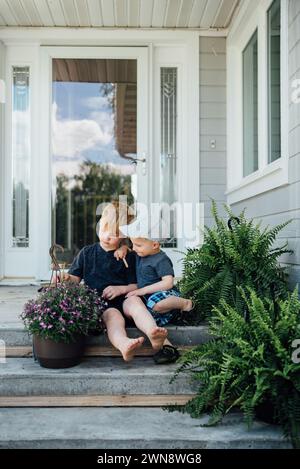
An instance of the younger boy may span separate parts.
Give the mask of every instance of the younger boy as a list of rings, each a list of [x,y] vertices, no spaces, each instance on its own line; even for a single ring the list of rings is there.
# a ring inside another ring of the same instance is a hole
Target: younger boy
[[[179,292],[174,285],[174,272],[172,263],[169,257],[161,250],[159,241],[150,239],[146,236],[136,236],[142,231],[137,231],[136,226],[140,227],[140,222],[137,221],[129,225],[120,227],[120,231],[125,235],[129,236],[133,245],[133,249],[136,254],[136,268],[137,284],[138,288],[127,293],[123,306],[125,313],[136,308],[140,311],[144,310],[144,303],[155,320],[158,326],[164,326],[173,318],[176,309],[184,312],[188,312],[192,310],[193,304],[190,299],[181,298]],[[150,235],[147,229],[143,234]]]

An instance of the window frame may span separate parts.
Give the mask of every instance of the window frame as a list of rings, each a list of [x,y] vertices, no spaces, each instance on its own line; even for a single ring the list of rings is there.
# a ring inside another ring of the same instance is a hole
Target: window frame
[[[252,0],[247,0],[241,9],[229,32],[227,42],[227,66],[228,76],[227,99],[227,153],[228,157],[227,178],[227,189],[226,194],[228,203],[233,204],[281,186],[288,184],[288,115],[289,111],[288,90],[288,0],[281,0],[281,36],[280,40],[281,50],[280,64],[281,78],[280,92],[281,102],[280,106],[281,118],[281,157],[270,163],[268,162],[269,124],[269,114],[268,91],[269,87],[268,74],[268,11],[274,0],[261,0],[254,9]],[[258,170],[244,177],[243,172],[243,56],[244,50],[256,29],[258,33]]]

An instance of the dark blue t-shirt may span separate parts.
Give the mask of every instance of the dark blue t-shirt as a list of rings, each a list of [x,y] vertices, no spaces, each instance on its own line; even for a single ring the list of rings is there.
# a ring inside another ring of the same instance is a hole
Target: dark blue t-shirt
[[[74,260],[69,270],[69,274],[77,276],[84,280],[85,284],[94,289],[98,290],[100,294],[106,287],[111,285],[115,286],[124,285],[128,285],[136,282],[135,263],[135,257],[133,253],[128,253],[126,257],[128,268],[127,268],[122,260],[117,260],[114,256],[114,251],[105,251],[98,242],[94,244],[84,247],[78,254]]]
[[[142,288],[149,285],[159,282],[163,276],[170,275],[174,276],[173,264],[168,256],[162,250],[156,254],[151,255],[143,257],[136,255],[136,274],[137,278],[138,288]]]

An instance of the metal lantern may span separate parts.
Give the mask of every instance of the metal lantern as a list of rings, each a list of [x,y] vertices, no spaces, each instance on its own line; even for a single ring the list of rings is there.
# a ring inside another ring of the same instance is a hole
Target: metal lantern
[[[51,267],[51,276],[49,286],[53,286],[57,287],[58,281],[58,277],[61,282],[63,282],[64,278],[64,269],[66,264],[64,263],[59,263],[56,256],[56,249],[59,249],[62,253],[64,252],[64,248],[60,245],[56,244],[54,244],[50,247],[49,252],[49,254],[52,260]],[[55,284],[52,284],[53,277],[55,274]]]

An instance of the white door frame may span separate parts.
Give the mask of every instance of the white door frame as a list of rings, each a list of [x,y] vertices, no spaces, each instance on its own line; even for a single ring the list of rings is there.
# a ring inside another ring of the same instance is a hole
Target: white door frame
[[[39,169],[40,201],[42,207],[48,207],[48,210],[40,211],[40,230],[44,233],[39,239],[39,247],[40,257],[38,278],[44,279],[49,277],[49,269],[50,261],[48,251],[51,244],[51,212],[49,208],[51,204],[52,153],[51,148],[52,82],[52,58],[116,59],[137,59],[137,157],[146,156],[147,160],[149,155],[148,122],[148,75],[148,47],[142,47],[60,47],[45,46],[41,48],[40,72],[41,82],[40,94],[41,98],[41,109],[45,113],[40,123],[40,165]],[[138,201],[143,202],[148,206],[149,201],[148,180],[150,176],[148,170],[144,173],[139,162],[137,166],[138,192]]]
[[[1,174],[4,175],[4,164],[5,160],[4,158],[5,152],[4,139],[5,131],[4,133],[5,112],[4,114],[5,106],[5,58],[6,52],[4,44],[0,40],[0,281],[3,277],[4,273],[4,222],[3,224],[4,216],[4,201],[5,195],[4,186],[4,182],[1,178]]]
[[[37,186],[35,182],[38,178],[36,159],[38,156],[38,125],[39,120],[38,113],[38,89],[39,85],[38,74],[38,68],[39,48],[37,44],[28,46],[9,45],[6,49],[5,72],[6,92],[5,115],[4,168],[2,182],[4,189],[4,201],[3,220],[2,220],[4,236],[4,263],[3,273],[5,277],[12,278],[16,277],[24,279],[30,279],[34,278],[36,272],[37,250],[37,244],[36,240],[39,232],[38,227],[37,209],[39,202],[38,197]],[[27,65],[30,69],[29,87],[30,128],[30,146],[31,150],[30,169],[29,198],[29,247],[12,247],[12,221],[13,217],[12,196],[13,187],[12,174],[12,100],[13,66],[21,67]]]
[[[179,85],[182,92],[181,101],[182,101],[181,130],[182,140],[180,144],[178,194],[179,202],[198,203],[200,198],[199,121],[199,36],[224,36],[224,33],[212,32],[160,30],[104,30],[88,28],[30,28],[5,28],[0,30],[0,38],[6,46],[12,61],[25,55],[30,56],[34,66],[33,95],[36,110],[33,121],[34,135],[39,137],[39,145],[33,148],[32,163],[34,171],[33,202],[31,227],[34,221],[34,256],[32,277],[43,279],[47,275],[48,255],[51,233],[44,237],[45,226],[50,226],[50,192],[49,167],[42,162],[42,155],[46,153],[50,154],[50,113],[46,112],[50,104],[49,92],[45,89],[46,83],[41,79],[43,75],[50,82],[48,62],[46,73],[42,65],[51,59],[45,57],[47,49],[71,49],[76,53],[82,47],[89,47],[93,53],[98,47],[108,50],[119,50],[129,48],[136,50],[148,50],[148,74],[145,78],[148,84],[148,114],[144,116],[144,124],[148,126],[149,139],[147,143],[148,164],[147,168],[148,174],[155,170],[155,162],[158,156],[156,143],[158,137],[155,129],[158,119],[155,103],[155,81],[157,77],[157,67],[155,62],[159,48],[168,48],[176,54],[176,48],[182,48],[184,57],[180,72],[182,81]],[[160,60],[160,66],[168,66],[178,64],[178,60],[171,59],[171,53],[167,61]],[[155,186],[149,183],[148,200],[155,200]],[[178,244],[178,250],[184,250],[187,244],[183,238]],[[48,188],[48,195],[41,196],[40,189]],[[7,153],[5,161],[10,161]],[[10,136],[6,130],[6,139]],[[36,85],[40,82],[40,90]],[[175,257],[183,257],[177,253]],[[180,274],[180,269],[175,269]],[[7,82],[8,88],[11,82]],[[50,165],[50,157],[47,164]]]

